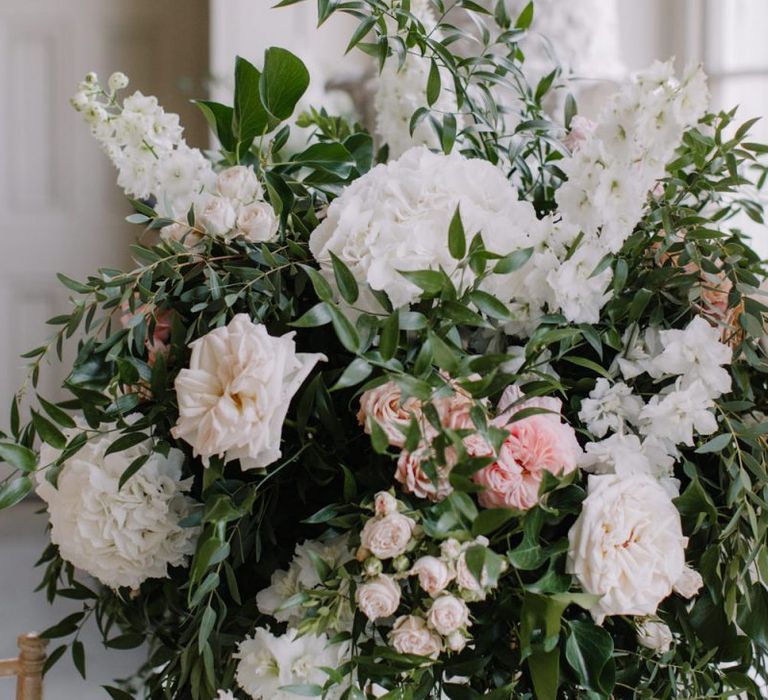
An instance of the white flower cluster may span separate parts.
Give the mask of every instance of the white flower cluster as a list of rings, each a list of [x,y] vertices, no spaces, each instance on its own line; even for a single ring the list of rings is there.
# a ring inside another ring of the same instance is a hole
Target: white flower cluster
[[[302,620],[304,611],[300,606],[282,607],[289,599],[300,592],[314,589],[322,583],[313,561],[313,556],[318,557],[333,569],[342,566],[353,558],[353,554],[349,547],[347,535],[345,535],[325,541],[309,540],[296,545],[294,556],[288,568],[283,570],[277,570],[272,574],[270,586],[257,593],[256,601],[259,611],[291,626],[297,626]],[[339,630],[346,628],[349,620],[337,620]]]
[[[176,220],[183,219],[200,193],[213,188],[215,177],[210,161],[197,149],[189,147],[184,140],[178,115],[164,111],[154,96],[146,96],[137,91],[119,103],[116,93],[128,85],[128,78],[122,73],[115,73],[109,79],[106,91],[99,83],[96,74],[89,73],[72,99],[73,106],[84,115],[94,135],[119,171],[118,183],[129,196],[140,199],[155,198],[157,211],[161,216]]]
[[[347,643],[334,644],[324,635],[298,635],[295,629],[289,629],[284,635],[276,636],[264,628],[256,628],[253,635],[240,642],[234,657],[239,660],[236,673],[236,680],[240,688],[256,700],[294,700],[296,696],[287,686],[325,685],[329,677],[323,668],[337,669],[346,659],[350,650]]]
[[[105,454],[116,438],[109,425],[104,425],[102,434],[92,438],[74,455],[65,461],[56,488],[45,479],[44,471],[38,471],[37,493],[47,504],[51,525],[51,541],[59,547],[62,558],[90,574],[111,588],[128,587],[135,590],[147,579],[168,577],[168,566],[183,566],[194,551],[199,528],[182,528],[178,523],[191,512],[194,502],[184,494],[191,488],[191,479],[181,480],[181,473],[184,456],[180,450],[170,449],[167,457],[153,452],[150,438],[126,450]],[[120,478],[133,461],[145,455],[151,455],[141,468],[120,487]],[[61,452],[47,445],[42,445],[40,457],[42,467],[51,464],[60,457]],[[83,425],[66,432],[68,439],[88,428]]]
[[[310,248],[330,284],[335,285],[330,253],[334,254],[346,264],[363,288],[357,306],[366,310],[381,310],[372,294],[365,287],[385,292],[396,308],[415,302],[421,294],[419,287],[403,277],[399,272],[427,269],[444,269],[458,285],[472,283],[473,273],[467,269],[460,271],[448,248],[448,229],[458,204],[467,237],[480,232],[487,250],[504,256],[522,248],[542,246],[547,228],[538,220],[531,204],[518,200],[517,192],[499,170],[486,161],[469,159],[457,154],[447,156],[433,153],[422,146],[410,150],[398,160],[379,165],[348,187],[329,207],[328,216],[311,235]],[[547,293],[530,262],[510,274],[490,275],[483,283],[487,291],[518,310],[521,320],[527,320],[545,304]]]
[[[645,403],[626,383],[599,379],[589,398],[583,401],[579,417],[600,441],[587,443],[582,467],[596,475],[589,478],[588,496],[580,516],[569,534],[570,546],[567,570],[577,576],[584,590],[603,596],[592,612],[599,619],[606,615],[653,615],[659,603],[674,590],[686,597],[692,597],[701,585],[700,575],[685,567],[685,539],[682,534],[679,515],[671,499],[679,495],[679,483],[674,477],[674,464],[679,455],[678,445],[693,446],[696,435],[711,435],[719,427],[713,411],[715,400],[731,389],[731,376],[723,366],[731,362],[731,348],[720,342],[719,330],[697,315],[684,330],[647,329],[641,341],[638,332],[628,333],[626,351],[615,366],[627,378],[646,373],[655,380],[669,382]]]
[[[583,233],[583,239],[574,254],[548,277],[558,305],[569,320],[575,322],[596,322],[601,308],[609,296],[604,293],[611,278],[609,270],[593,278],[592,273],[605,254],[618,252],[642,215],[648,194],[665,169],[686,130],[696,124],[706,110],[708,99],[705,75],[699,67],[687,71],[682,81],[675,80],[672,62],[658,63],[636,75],[605,106],[594,129],[584,134],[573,154],[560,164],[569,179],[558,189],[556,198],[562,223],[557,234],[567,246]]]
[[[435,658],[444,650],[460,652],[469,641],[470,611],[467,602],[483,600],[491,589],[485,569],[480,581],[472,574],[466,560],[468,549],[475,547],[488,547],[488,540],[483,537],[462,543],[450,538],[441,544],[439,556],[423,554],[411,566],[406,554],[416,546],[413,520],[399,512],[399,502],[387,492],[379,492],[375,498],[375,516],[365,523],[361,536],[361,547],[356,558],[363,562],[363,580],[356,589],[356,602],[359,610],[373,623],[394,616],[400,606],[402,592],[400,580],[415,576],[420,588],[427,596],[423,605],[424,614],[401,615],[394,620],[388,636],[392,647],[400,653],[420,655]],[[383,562],[391,559],[394,573],[383,573]]]
[[[424,145],[434,149],[439,147],[439,139],[428,119],[422,119],[411,135],[410,130],[411,118],[418,109],[426,106],[425,94],[430,70],[430,60],[410,51],[401,67],[395,57],[388,59],[378,77],[374,99],[374,106],[376,117],[376,131],[381,141],[389,146],[389,155],[392,160],[398,158],[413,146]],[[411,13],[428,29],[433,30],[433,38],[439,40],[441,34],[434,29],[436,22],[429,0],[414,0],[411,4]],[[437,100],[431,107],[437,112],[451,112],[456,110],[456,98],[449,90],[450,76],[445,75],[442,80],[443,88]]]

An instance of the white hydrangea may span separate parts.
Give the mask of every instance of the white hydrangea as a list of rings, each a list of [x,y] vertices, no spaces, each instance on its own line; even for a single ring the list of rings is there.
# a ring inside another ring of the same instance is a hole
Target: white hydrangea
[[[618,382],[612,385],[607,379],[602,377],[597,379],[595,387],[589,394],[589,398],[583,400],[579,414],[579,419],[584,422],[591,433],[597,437],[603,437],[610,431],[619,432],[623,430],[625,423],[635,424],[644,405],[642,399],[633,393],[631,388],[623,382]]]
[[[721,365],[730,365],[732,358],[732,348],[721,342],[721,332],[700,316],[696,316],[684,330],[673,329],[660,331],[660,342],[663,347],[662,352],[653,359],[652,366],[657,374],[680,376],[682,380],[680,386],[684,389],[698,382],[705,388],[709,397],[715,399],[731,390],[731,374]]]
[[[37,493],[47,504],[51,525],[51,541],[59,547],[62,558],[90,574],[111,588],[128,587],[135,590],[147,579],[168,577],[168,566],[183,566],[194,551],[199,529],[181,527],[178,522],[189,514],[195,502],[184,494],[191,488],[192,479],[182,480],[183,452],[171,448],[167,457],[152,452],[152,442],[150,438],[126,450],[107,455],[106,451],[116,438],[111,425],[101,425],[103,433],[91,438],[79,451],[65,462],[59,475],[57,488],[46,480],[43,471],[38,472]],[[144,455],[150,455],[148,461],[120,487],[120,478],[133,461]],[[40,456],[41,466],[47,466],[57,460],[62,452],[43,444]],[[68,439],[85,430],[84,426],[66,432]]]
[[[322,667],[337,668],[343,663],[348,653],[348,647],[345,643],[332,645],[325,635],[309,635],[298,636],[296,630],[290,629],[283,635],[277,637],[264,628],[256,628],[255,632],[240,643],[233,657],[239,660],[236,673],[236,680],[239,686],[255,700],[294,700],[296,696],[288,690],[281,690],[283,686],[302,685],[324,685],[329,678]]]
[[[304,610],[299,606],[293,606],[280,610],[281,606],[291,597],[304,590],[310,590],[322,584],[312,559],[313,554],[318,556],[333,569],[342,566],[353,558],[353,553],[349,546],[347,534],[324,541],[310,540],[296,545],[294,556],[288,568],[283,570],[276,570],[272,575],[270,586],[259,592],[256,597],[257,606],[260,612],[273,616],[277,621],[287,623],[291,626],[296,626],[302,620]]]
[[[460,205],[462,219],[468,238],[480,231],[487,250],[503,255],[530,246],[540,246],[546,232],[530,204],[518,200],[516,192],[501,172],[488,162],[467,159],[458,154],[440,155],[420,146],[410,150],[398,160],[378,166],[352,184],[329,207],[328,216],[311,235],[310,248],[329,282],[335,284],[330,255],[331,251],[344,262],[360,284],[385,292],[395,307],[407,305],[419,299],[420,289],[401,275],[400,271],[443,268],[456,282],[472,283],[472,274],[468,269],[460,274],[448,248],[448,229],[456,207]],[[537,278],[528,276],[533,266],[530,261],[518,271],[504,275],[491,275],[484,284],[506,304],[516,299],[527,307],[520,313],[527,318],[533,313],[531,300],[542,299]],[[371,310],[381,310],[368,290],[362,289],[356,307]]]
[[[590,611],[598,624],[608,615],[653,615],[661,601],[672,592],[685,567],[685,548],[688,540],[683,536],[679,513],[669,496],[656,480],[645,473],[627,477],[618,475],[590,476],[587,496],[580,514],[568,534],[569,542],[566,571],[576,577],[585,592],[602,596]]]

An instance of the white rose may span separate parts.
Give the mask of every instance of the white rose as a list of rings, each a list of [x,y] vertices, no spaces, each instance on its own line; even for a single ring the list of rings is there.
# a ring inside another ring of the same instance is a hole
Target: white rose
[[[662,654],[668,651],[671,647],[673,640],[673,636],[671,630],[666,624],[657,621],[649,620],[640,624],[637,629],[637,637],[638,643],[645,647]]]
[[[411,519],[399,513],[395,512],[382,517],[373,518],[366,523],[361,533],[361,549],[369,552],[380,559],[388,559],[396,557],[404,553],[411,539],[415,522]]]
[[[178,522],[191,513],[194,502],[184,494],[191,488],[191,479],[181,480],[184,454],[176,448],[169,449],[167,457],[153,451],[150,438],[126,450],[107,455],[106,451],[114,441],[114,425],[104,424],[99,427],[104,432],[89,439],[79,451],[64,462],[56,488],[45,479],[45,470],[37,471],[37,494],[46,502],[50,518],[52,542],[58,546],[62,558],[93,576],[110,588],[128,587],[136,590],[146,579],[167,577],[168,566],[183,566],[194,551],[199,528],[181,528]],[[45,444],[40,451],[40,465],[49,465],[61,457],[61,452]],[[133,461],[148,454],[149,460],[120,487],[120,478]],[[85,430],[83,426],[65,431],[68,441]]]
[[[423,618],[410,615],[398,617],[389,635],[389,640],[393,647],[398,653],[437,658],[442,650],[442,641],[439,635],[430,629]]]
[[[462,631],[458,630],[448,635],[445,640],[446,646],[452,651],[459,653],[465,648],[468,640],[466,635]]]
[[[231,232],[235,226],[237,215],[233,202],[226,198],[209,195],[202,198],[200,206],[195,208],[196,220],[209,234],[216,235],[225,235]]]
[[[216,189],[219,195],[226,198],[236,200],[243,204],[247,204],[263,197],[262,188],[254,171],[251,167],[239,165],[225,169],[216,177]]]
[[[357,588],[356,599],[359,608],[370,621],[374,622],[378,619],[388,617],[394,614],[400,604],[401,590],[399,585],[392,576],[380,575],[362,584]]]
[[[279,224],[273,209],[267,202],[258,201],[247,205],[240,207],[237,218],[237,230],[248,240],[252,242],[266,242],[274,239],[278,231]]]
[[[422,589],[430,595],[434,597],[443,591],[449,584],[454,577],[448,566],[442,560],[432,556],[424,556],[417,560],[411,569],[410,574],[418,576],[419,583]]]
[[[193,230],[188,226],[177,222],[164,227],[160,230],[160,237],[166,241],[172,240],[182,244],[190,248],[194,248],[199,245],[203,238],[201,234]]]
[[[678,579],[674,584],[674,591],[683,597],[689,599],[695,596],[703,586],[703,580],[699,572],[687,565]]]
[[[189,369],[181,369],[175,383],[179,408],[179,417],[173,431],[174,438],[186,440],[207,466],[212,456],[222,456],[226,462],[239,459],[242,469],[264,468],[279,458],[282,428],[291,399],[316,363],[327,358],[319,354],[297,353],[292,332],[280,337],[270,336],[263,324],[253,324],[247,314],[237,314],[227,326],[215,329],[193,343]]]
[[[457,559],[461,553],[461,544],[456,539],[450,538],[441,543],[440,547],[441,557],[446,560],[451,561]]]
[[[375,514],[378,516],[384,516],[397,511],[397,501],[390,493],[383,491],[376,494],[374,500]]]
[[[590,611],[599,624],[606,615],[653,615],[661,601],[668,596],[683,572],[686,540],[682,533],[679,513],[667,493],[651,475],[638,474],[630,476],[606,475],[589,477],[588,496],[584,502],[581,514],[569,532],[569,546],[566,571],[576,576],[585,592],[603,596]]]
[[[438,597],[433,601],[428,613],[427,620],[429,625],[439,633],[444,636],[449,635],[466,627],[469,623],[469,609],[464,601],[454,596],[448,594]]]

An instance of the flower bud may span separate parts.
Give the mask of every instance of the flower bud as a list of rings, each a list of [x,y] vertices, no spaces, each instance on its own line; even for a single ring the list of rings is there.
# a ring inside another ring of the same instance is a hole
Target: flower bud
[[[373,577],[377,576],[382,573],[383,567],[382,562],[378,558],[371,556],[366,559],[363,565],[363,570],[365,575],[369,577]]]
[[[407,571],[410,567],[410,562],[408,558],[404,555],[400,555],[393,559],[393,568],[398,572],[403,572]]]
[[[124,73],[120,72],[115,72],[109,77],[108,81],[108,85],[109,89],[113,92],[123,89],[128,86],[129,82],[128,77]]]

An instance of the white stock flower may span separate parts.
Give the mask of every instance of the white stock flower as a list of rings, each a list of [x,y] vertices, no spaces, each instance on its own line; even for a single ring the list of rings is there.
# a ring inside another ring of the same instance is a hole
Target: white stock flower
[[[282,428],[291,399],[317,362],[326,359],[323,355],[296,352],[292,332],[280,337],[270,336],[263,324],[254,324],[246,314],[238,314],[224,327],[217,328],[193,342],[189,368],[180,370],[175,383],[179,407],[179,418],[173,430],[174,437],[187,441],[207,466],[212,456],[222,456],[226,462],[239,459],[243,470],[267,467],[279,458]]]
[[[178,521],[190,514],[194,502],[184,494],[191,488],[191,479],[180,479],[185,455],[179,450],[171,448],[167,457],[152,452],[151,438],[128,449],[107,455],[106,451],[116,438],[109,425],[101,425],[104,433],[88,440],[82,448],[65,462],[59,476],[57,489],[46,480],[43,472],[38,472],[37,494],[46,502],[51,522],[51,541],[58,546],[62,558],[92,575],[104,584],[115,589],[123,586],[136,589],[147,579],[168,577],[168,566],[183,566],[194,551],[199,528],[181,528]],[[120,478],[133,461],[144,455],[150,455],[148,461],[120,487]],[[41,465],[48,465],[58,458],[62,452],[43,444],[40,455]],[[73,438],[80,430],[66,430],[67,438]]]
[[[411,569],[410,574],[418,577],[419,584],[422,589],[431,596],[435,596],[441,593],[450,583],[453,579],[455,575],[444,561],[432,556],[423,556],[414,563]]]
[[[359,609],[371,622],[394,615],[399,605],[401,596],[401,587],[393,577],[386,575],[379,575],[359,585],[356,592],[356,601]]]
[[[675,593],[687,599],[693,598],[703,586],[703,580],[700,573],[691,567],[686,566],[681,575],[675,583],[674,588]]]
[[[366,522],[360,536],[360,548],[365,552],[369,552],[379,559],[389,559],[397,557],[405,552],[411,539],[415,522],[410,518],[397,512],[392,512],[385,516],[372,518]]]
[[[473,275],[469,270],[460,271],[448,248],[448,228],[458,204],[466,232],[480,232],[487,249],[502,255],[542,243],[545,232],[531,204],[518,200],[517,192],[500,170],[486,161],[466,158],[458,154],[446,155],[433,153],[425,148],[412,148],[396,161],[379,165],[349,186],[329,207],[327,217],[310,236],[310,249],[330,284],[335,284],[331,261],[331,251],[344,262],[361,285],[385,292],[394,306],[399,307],[415,302],[421,296],[421,289],[401,275],[401,271],[443,268],[458,284],[463,276],[464,285],[471,284]],[[530,262],[517,271],[504,275],[491,275],[480,285],[508,304],[516,295],[524,300],[540,294],[533,279],[527,287]],[[378,306],[368,289],[355,306],[376,310]]]
[[[590,393],[588,398],[582,401],[581,409],[578,415],[580,420],[585,423],[590,432],[597,437],[603,437],[610,431],[621,431],[626,423],[635,423],[644,405],[642,399],[634,394],[631,388],[621,381],[612,385],[607,379],[601,377],[597,379],[595,387]]]
[[[393,628],[389,633],[389,642],[398,653],[429,657],[435,659],[439,656],[443,646],[440,636],[428,627],[426,621],[420,617],[411,615],[398,617]]]
[[[670,650],[673,640],[673,636],[669,627],[662,622],[651,620],[647,620],[639,624],[637,628],[637,639],[639,644],[656,652],[662,654]]]
[[[681,388],[685,389],[698,381],[706,390],[710,398],[715,399],[731,390],[731,377],[729,372],[720,365],[730,365],[732,357],[732,349],[721,341],[721,332],[719,328],[714,327],[700,316],[696,316],[684,330],[671,329],[660,331],[660,341],[664,349],[653,360],[653,366],[659,374],[682,376]]]
[[[602,596],[590,611],[599,624],[608,615],[653,615],[661,601],[670,594],[685,565],[684,551],[687,541],[682,532],[679,513],[668,495],[655,479],[644,473],[626,477],[616,475],[590,476],[587,496],[581,513],[568,534],[569,542],[566,571],[576,577],[585,592]]]
[[[238,165],[227,168],[219,173],[216,178],[216,191],[220,196],[237,201],[242,204],[248,204],[263,197],[262,188],[253,169],[248,166]]]
[[[568,320],[574,323],[598,323],[600,316],[600,310],[611,295],[605,291],[613,276],[610,267],[595,275],[593,273],[607,252],[599,246],[585,241],[580,244],[573,255],[561,265],[555,266],[547,275],[546,281],[554,293],[554,303]]]
[[[427,615],[428,625],[444,637],[463,629],[469,625],[469,610],[464,600],[449,594],[444,594],[433,600]]]
[[[716,432],[718,427],[716,418],[711,409],[713,405],[709,392],[698,379],[684,389],[679,388],[680,382],[678,379],[677,388],[666,394],[653,396],[640,414],[640,433],[656,439],[671,447],[681,444],[693,447],[695,434],[708,435]]]
[[[329,677],[320,667],[336,668],[342,663],[347,650],[344,644],[332,645],[326,635],[308,635],[298,636],[296,630],[290,629],[283,635],[277,637],[264,628],[256,628],[254,634],[241,642],[233,656],[238,660],[236,680],[240,688],[257,700],[293,700],[296,696],[287,690],[280,690],[282,686],[315,684],[322,686]]]
[[[250,242],[266,242],[274,240],[278,231],[279,223],[271,205],[263,201],[257,201],[240,207],[237,214],[236,223],[237,232]]]

